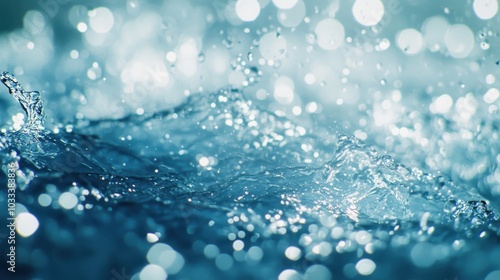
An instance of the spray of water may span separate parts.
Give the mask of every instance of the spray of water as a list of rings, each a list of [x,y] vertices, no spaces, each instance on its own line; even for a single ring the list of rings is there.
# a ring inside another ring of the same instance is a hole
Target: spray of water
[[[10,93],[21,105],[23,109],[27,115],[27,120],[26,124],[24,128],[30,130],[39,130],[43,129],[43,103],[40,92],[36,91],[25,91],[22,86],[13,75],[6,71],[4,71],[0,77],[1,82],[8,88]]]

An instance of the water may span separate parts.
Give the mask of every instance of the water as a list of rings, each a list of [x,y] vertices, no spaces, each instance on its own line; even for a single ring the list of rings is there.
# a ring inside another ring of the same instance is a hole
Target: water
[[[13,75],[5,71],[1,74],[0,79],[4,85],[8,88],[9,92],[20,104],[27,115],[27,122],[26,129],[38,129],[42,128],[43,116],[43,102],[40,93],[37,91],[25,91]]]
[[[92,121],[84,119],[56,130],[42,128],[43,104],[38,93],[24,91],[13,75],[4,72],[2,80],[27,114],[27,122],[19,129],[2,130],[0,154],[5,174],[7,163],[12,162],[17,166],[18,197],[41,224],[34,238],[20,241],[18,251],[19,274],[28,277],[71,279],[160,279],[164,277],[194,278],[202,273],[207,279],[230,278],[254,278],[307,279],[354,278],[370,275],[376,278],[397,278],[403,270],[419,277],[469,279],[496,266],[500,251],[490,244],[497,244],[500,231],[497,210],[473,188],[458,185],[443,175],[430,173],[398,163],[387,154],[361,142],[356,137],[315,131],[255,106],[240,90],[222,89],[213,93],[193,94],[182,104],[172,109],[144,115],[130,115],[121,119]],[[483,263],[473,269],[462,264],[479,257]],[[74,271],[84,271],[86,267],[97,268],[76,276]],[[18,220],[20,228],[27,226]],[[66,253],[73,261],[66,261]]]
[[[453,1],[339,0],[231,0],[91,1],[46,1],[5,1],[0,13],[0,58],[2,70],[0,92],[0,183],[0,217],[1,279],[342,279],[500,279],[500,128],[499,23],[497,0]]]

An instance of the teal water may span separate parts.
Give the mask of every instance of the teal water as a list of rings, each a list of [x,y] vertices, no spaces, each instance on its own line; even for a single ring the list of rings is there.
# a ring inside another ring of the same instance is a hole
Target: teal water
[[[231,0],[21,1],[3,3],[0,13],[0,161],[0,247],[2,264],[0,279],[145,279],[149,280],[182,279],[500,279],[500,110],[499,33],[498,0],[442,1],[354,0]]]
[[[390,157],[351,136],[320,134],[254,106],[240,91],[224,89],[217,92],[194,95],[178,107],[150,115],[126,117],[118,120],[86,121],[72,125],[70,130],[55,132],[42,128],[43,106],[38,98],[21,104],[29,117],[22,129],[5,131],[2,135],[1,158],[5,170],[8,162],[14,162],[18,168],[19,198],[41,224],[32,242],[20,242],[18,252],[34,246],[32,257],[20,256],[23,272],[51,279],[73,277],[73,273],[88,266],[101,268],[80,278],[103,277],[110,266],[124,268],[130,274],[151,273],[146,278],[156,279],[155,264],[176,277],[191,277],[202,272],[214,279],[221,277],[250,278],[299,277],[322,279],[368,274],[378,278],[395,278],[401,270],[414,270],[417,275],[431,275],[436,278],[469,277],[492,266],[499,251],[490,245],[498,242],[499,226],[495,206],[469,186],[458,185],[446,177],[402,165]],[[473,256],[476,248],[482,248],[483,267],[478,271],[457,265]],[[5,73],[3,77],[9,77],[8,87],[17,89],[16,94],[25,93],[12,75]],[[31,263],[34,253],[46,263],[42,266]],[[136,254],[121,256],[121,250],[131,250]],[[74,260],[62,259],[67,249]],[[112,141],[125,133],[129,136],[121,141]],[[143,236],[158,243],[149,244]],[[157,249],[160,256],[150,257]]]

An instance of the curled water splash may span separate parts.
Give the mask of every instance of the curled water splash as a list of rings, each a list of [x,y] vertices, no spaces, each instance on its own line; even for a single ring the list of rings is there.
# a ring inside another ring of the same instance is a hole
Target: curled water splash
[[[4,85],[8,88],[10,93],[21,105],[27,116],[26,128],[29,129],[39,130],[43,128],[42,126],[43,122],[43,103],[40,92],[36,91],[25,91],[22,86],[13,75],[6,71],[1,74],[0,79]]]

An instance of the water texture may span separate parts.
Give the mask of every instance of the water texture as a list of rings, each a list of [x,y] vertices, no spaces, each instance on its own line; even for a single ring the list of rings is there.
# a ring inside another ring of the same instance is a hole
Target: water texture
[[[257,245],[284,235],[290,243],[284,254],[291,259],[303,254],[307,261],[328,261],[334,249],[342,252],[342,238],[356,243],[358,254],[375,251],[382,250],[397,238],[405,238],[417,248],[422,238],[439,244],[455,236],[499,235],[498,217],[485,198],[471,190],[457,185],[444,176],[431,174],[415,168],[407,167],[351,136],[339,135],[317,135],[287,119],[261,109],[245,99],[244,94],[236,90],[223,89],[215,93],[195,94],[183,104],[173,109],[139,117],[134,115],[117,120],[84,121],[74,125],[70,131],[50,131],[41,127],[43,106],[38,97],[21,104],[29,119],[21,130],[5,132],[2,136],[1,158],[4,165],[14,161],[20,170],[21,189],[28,195],[37,195],[47,182],[60,182],[48,194],[56,199],[54,192],[64,192],[60,186],[73,185],[70,195],[80,198],[79,205],[83,206],[75,217],[97,214],[94,207],[102,207],[120,213],[130,204],[144,215],[172,221],[188,216],[187,231],[194,227],[204,232],[214,224],[218,227],[205,242],[227,238],[232,240],[234,252],[244,252],[245,241],[255,245],[253,254],[249,251],[242,257],[244,261],[259,263],[258,256],[264,252],[272,258],[281,257],[282,253],[267,251]],[[3,73],[8,87],[17,94],[26,94],[15,78],[10,73]],[[309,273],[320,277],[332,275],[326,266],[322,265]],[[274,264],[268,271],[276,276],[287,268],[286,264]],[[107,142],[125,132],[129,141]],[[446,258],[460,253],[446,251]],[[203,219],[210,217],[208,225],[200,224]],[[401,229],[402,234],[394,233],[394,228]],[[244,239],[247,234],[252,236],[249,241]],[[130,216],[132,222],[139,217]],[[225,263],[217,266],[225,268]]]
[[[449,279],[500,280],[500,74],[498,0],[444,1],[352,0],[228,0],[24,1],[3,2],[0,11],[0,123],[0,236],[1,260],[0,279],[153,280],[178,279]]]

